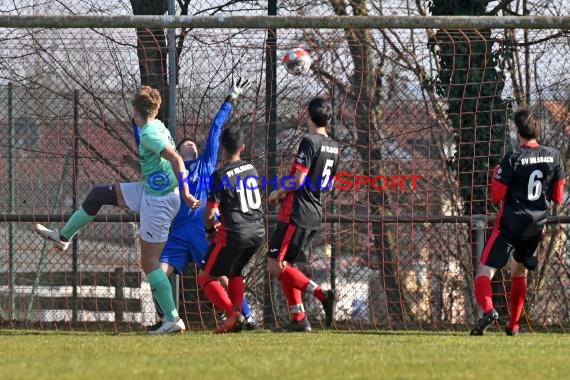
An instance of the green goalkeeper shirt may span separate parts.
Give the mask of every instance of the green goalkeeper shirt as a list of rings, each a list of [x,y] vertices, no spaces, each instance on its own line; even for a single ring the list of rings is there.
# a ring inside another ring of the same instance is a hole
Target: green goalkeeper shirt
[[[169,193],[178,186],[177,174],[174,173],[170,162],[161,156],[162,150],[169,146],[176,147],[169,131],[160,120],[153,120],[144,125],[141,129],[140,143],[138,147],[142,175],[144,184],[144,188],[147,194],[161,196]]]

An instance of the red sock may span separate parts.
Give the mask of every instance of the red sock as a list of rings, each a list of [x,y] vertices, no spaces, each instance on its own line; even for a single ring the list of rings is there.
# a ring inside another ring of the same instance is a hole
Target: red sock
[[[217,308],[224,311],[228,316],[232,314],[233,310],[232,304],[225,289],[222,286],[214,277],[206,275],[198,276],[198,283],[202,288],[207,297],[214,305]]]
[[[526,277],[516,277],[512,279],[511,283],[510,296],[510,317],[508,327],[513,330],[518,331],[520,319],[522,312],[526,296],[527,289],[526,284]]]
[[[234,311],[241,311],[242,307],[245,290],[245,286],[244,282],[243,277],[239,276],[233,276],[229,277],[228,288],[228,292]]]
[[[318,286],[314,289],[313,294],[318,300],[322,302],[325,301],[326,297],[323,291],[320,286],[316,285]]]
[[[285,297],[287,301],[290,313],[291,319],[294,321],[299,321],[305,319],[305,314],[303,305],[302,300],[302,295],[301,291],[287,284],[284,284],[281,280],[281,286]]]
[[[300,271],[296,268],[289,266],[285,266],[282,270],[279,276],[279,280],[280,280],[282,284],[287,284],[287,285],[299,290],[308,292],[312,294],[318,299],[322,302],[326,297],[320,286],[312,281]]]
[[[489,277],[483,276],[478,276],[475,280],[475,294],[477,302],[482,309],[484,313],[491,311],[493,309],[491,281]]]

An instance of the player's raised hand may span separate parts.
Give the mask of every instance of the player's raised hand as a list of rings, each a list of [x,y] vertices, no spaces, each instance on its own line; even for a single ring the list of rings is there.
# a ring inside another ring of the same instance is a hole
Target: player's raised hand
[[[244,93],[251,85],[251,83],[249,79],[243,77],[239,77],[237,81],[233,80],[232,81],[229,97],[232,99],[236,99]]]

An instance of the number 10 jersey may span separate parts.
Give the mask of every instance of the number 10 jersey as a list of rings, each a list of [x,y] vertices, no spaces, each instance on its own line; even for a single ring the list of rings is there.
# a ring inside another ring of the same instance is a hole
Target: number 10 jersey
[[[222,239],[233,246],[246,247],[259,244],[265,233],[262,204],[258,173],[253,165],[245,161],[231,162],[216,170],[212,175],[210,190],[208,196],[208,207],[219,208],[222,227],[221,232],[228,235]]]

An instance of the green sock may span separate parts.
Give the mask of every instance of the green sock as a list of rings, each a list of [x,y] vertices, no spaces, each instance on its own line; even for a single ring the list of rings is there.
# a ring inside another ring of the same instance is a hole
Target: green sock
[[[161,268],[159,268],[147,274],[147,278],[154,296],[158,304],[163,311],[166,320],[172,322],[178,319],[179,315],[175,305],[172,293],[172,288],[168,278]]]
[[[94,219],[94,216],[87,214],[83,208],[80,208],[75,211],[71,217],[67,222],[60,232],[60,236],[68,240],[72,239],[75,234],[86,225]]]

